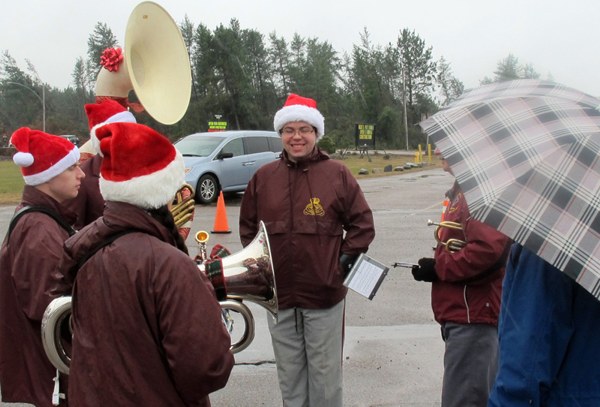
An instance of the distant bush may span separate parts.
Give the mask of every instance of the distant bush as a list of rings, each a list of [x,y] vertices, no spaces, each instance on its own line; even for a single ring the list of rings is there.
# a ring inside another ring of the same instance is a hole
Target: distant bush
[[[5,157],[10,158],[16,153],[16,149],[13,147],[0,147],[0,157]]]
[[[327,136],[324,136],[318,143],[319,148],[326,152],[330,154],[332,154],[336,152],[335,144],[333,140]]]

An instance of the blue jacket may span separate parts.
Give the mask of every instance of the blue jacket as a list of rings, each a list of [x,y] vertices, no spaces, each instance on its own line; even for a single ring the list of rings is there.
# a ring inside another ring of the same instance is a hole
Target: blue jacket
[[[498,375],[490,396],[488,407],[523,406],[600,407],[600,302],[569,277],[521,246],[514,245],[506,268],[499,325],[500,353]]]

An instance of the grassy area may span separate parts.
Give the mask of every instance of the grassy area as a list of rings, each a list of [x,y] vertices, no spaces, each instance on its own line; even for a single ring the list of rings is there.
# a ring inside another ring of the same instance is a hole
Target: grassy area
[[[396,175],[402,173],[393,169],[398,168],[403,168],[406,163],[415,163],[415,157],[411,155],[387,154],[370,152],[368,156],[363,154],[362,158],[356,151],[351,154],[347,154],[342,161],[358,179],[372,177],[376,177]],[[416,168],[406,169],[402,172],[412,171],[418,171],[422,168],[432,168],[440,167],[440,163],[438,159],[433,157],[430,163],[427,157],[424,157],[424,162],[421,168]],[[360,175],[359,172],[362,169],[368,170],[368,174]],[[392,171],[386,172],[383,170],[391,165]]]
[[[19,167],[15,165],[11,159],[7,160],[0,160],[0,204],[14,204],[19,202],[22,194],[24,183]]]
[[[393,169],[397,167],[402,167],[408,162],[414,162],[414,156],[378,153],[360,156],[358,153],[354,154],[346,154],[342,161],[351,171],[358,178],[389,176],[401,173],[397,171],[384,172],[384,167],[389,166]],[[19,203],[24,183],[19,168],[10,160],[0,160],[0,205],[9,204],[14,204]],[[425,164],[423,168],[433,168],[439,165],[439,161],[435,157],[430,164],[425,157]],[[358,175],[361,169],[367,170],[368,174],[362,175]],[[419,171],[418,167],[403,171]]]

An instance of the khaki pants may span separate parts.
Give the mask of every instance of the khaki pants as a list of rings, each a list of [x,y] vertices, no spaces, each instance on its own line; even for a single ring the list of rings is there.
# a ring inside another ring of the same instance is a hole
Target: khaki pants
[[[330,309],[288,309],[279,311],[277,324],[273,323],[272,318],[268,318],[271,336],[277,367],[278,376],[284,407],[343,407],[342,383],[343,385],[342,371],[343,335],[345,300],[342,301]]]

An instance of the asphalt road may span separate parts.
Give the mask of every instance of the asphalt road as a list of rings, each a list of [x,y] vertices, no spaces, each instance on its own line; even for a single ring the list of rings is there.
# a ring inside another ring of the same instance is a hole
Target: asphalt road
[[[439,327],[433,318],[430,306],[430,284],[413,281],[409,268],[391,268],[375,297],[371,301],[351,291],[347,297],[346,334],[344,353],[344,404],[348,407],[402,406],[429,407],[440,405],[443,347]],[[439,169],[426,169],[418,171],[407,171],[393,176],[359,180],[373,213],[376,225],[376,237],[369,251],[370,256],[387,265],[397,262],[416,262],[420,257],[431,256],[434,239],[434,228],[427,226],[427,219],[439,220],[443,195],[454,180]],[[256,333],[255,339],[249,347],[236,355],[236,364],[226,388],[210,395],[213,407],[248,406],[281,406],[281,402],[274,359],[267,327],[267,312],[257,305],[249,303],[255,319]],[[241,194],[225,198],[226,216],[231,233],[210,235],[208,249],[219,242],[234,253],[241,250],[237,230]],[[193,231],[201,230],[211,231],[215,222],[216,204],[196,207]],[[4,236],[13,207],[0,207],[0,236]],[[195,255],[196,245],[191,236],[188,242],[191,254]],[[5,403],[1,405],[15,407],[26,405]]]

